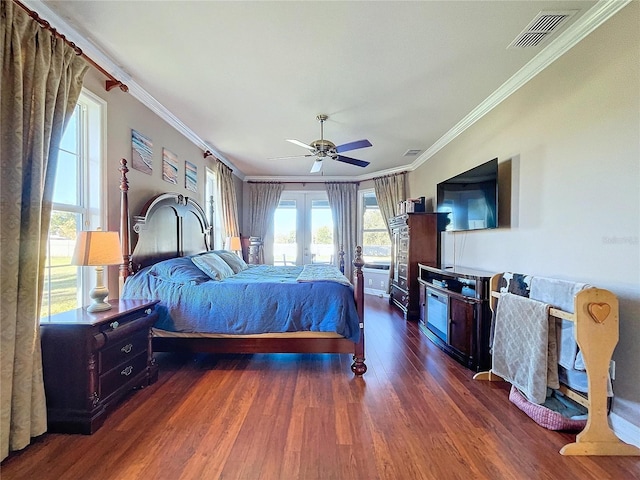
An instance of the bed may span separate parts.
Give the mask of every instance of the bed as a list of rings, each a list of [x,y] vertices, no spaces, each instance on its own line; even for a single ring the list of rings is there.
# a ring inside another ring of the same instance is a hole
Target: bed
[[[121,159],[121,235],[123,262],[119,267],[123,283],[122,298],[152,298],[160,300],[158,307],[159,319],[152,330],[154,351],[175,351],[221,353],[347,353],[353,354],[352,371],[359,376],[366,372],[364,352],[364,287],[361,248],[357,246],[354,261],[355,272],[352,285],[335,267],[247,265],[241,260],[234,260],[224,251],[211,251],[209,245],[210,229],[205,212],[193,199],[174,193],[157,194],[145,204],[140,215],[131,217],[128,204],[127,160]],[[233,271],[231,275],[218,264],[221,257]],[[131,250],[132,229],[136,238],[135,249]]]

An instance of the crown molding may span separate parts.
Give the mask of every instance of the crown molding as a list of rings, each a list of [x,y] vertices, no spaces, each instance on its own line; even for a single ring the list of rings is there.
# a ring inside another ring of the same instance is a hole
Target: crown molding
[[[294,176],[245,176],[243,181],[266,182],[278,182],[301,183],[313,183],[336,182],[363,182],[377,177],[404,172],[409,169],[404,166],[389,169],[365,174],[358,176],[333,176],[311,175],[292,177]]]
[[[524,85],[583,39],[628,4],[632,0],[600,0],[597,4],[580,17],[538,54],[453,127],[441,137],[413,162],[406,169],[411,171],[415,170],[503,101],[518,90]]]

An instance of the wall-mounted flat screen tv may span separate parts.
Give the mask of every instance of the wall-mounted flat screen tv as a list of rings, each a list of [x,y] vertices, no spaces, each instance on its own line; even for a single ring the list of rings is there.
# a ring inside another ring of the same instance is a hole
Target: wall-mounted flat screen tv
[[[497,214],[498,210],[498,159],[496,158],[442,182],[437,185],[436,206],[438,212],[449,212],[449,222],[445,230],[454,231],[462,231],[497,228],[498,224]]]

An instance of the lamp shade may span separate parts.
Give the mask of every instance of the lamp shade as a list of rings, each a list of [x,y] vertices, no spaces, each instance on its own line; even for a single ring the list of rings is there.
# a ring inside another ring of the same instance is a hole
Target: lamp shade
[[[242,249],[241,245],[241,241],[240,237],[235,236],[233,237],[228,237],[227,240],[227,249],[233,251],[239,251]]]
[[[118,232],[102,231],[81,231],[78,236],[71,261],[72,265],[93,266],[114,265],[122,263],[123,259],[121,249]]]

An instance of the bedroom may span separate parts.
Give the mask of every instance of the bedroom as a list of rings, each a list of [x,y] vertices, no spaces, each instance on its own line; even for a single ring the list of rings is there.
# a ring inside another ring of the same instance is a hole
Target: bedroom
[[[633,2],[584,39],[511,96],[408,175],[408,195],[433,197],[436,182],[497,156],[504,162],[510,159],[512,182],[501,190],[510,192],[510,211],[503,211],[511,227],[490,231],[455,235],[448,252],[458,263],[484,269],[523,271],[568,279],[586,281],[614,291],[620,299],[620,340],[614,356],[616,363],[616,401],[613,407],[613,414],[636,435],[639,427],[640,390],[637,367],[640,362],[640,293],[638,285],[638,207],[638,107],[640,100],[638,92],[638,4]],[[107,157],[110,164],[123,157],[129,159],[131,128],[136,127],[158,142],[169,144],[183,157],[193,158],[200,170],[206,166],[201,149],[142,104],[117,89],[105,93],[103,76],[91,69],[85,78],[85,87],[107,102]],[[159,178],[134,171],[130,178],[132,184],[131,207],[135,212],[151,194],[166,190],[166,184]],[[113,164],[107,171],[108,227],[118,229],[118,172]],[[244,193],[238,201],[243,221],[247,218],[247,197]],[[117,290],[116,275],[110,275],[110,290]],[[238,191],[245,192],[243,181],[236,177]]]

